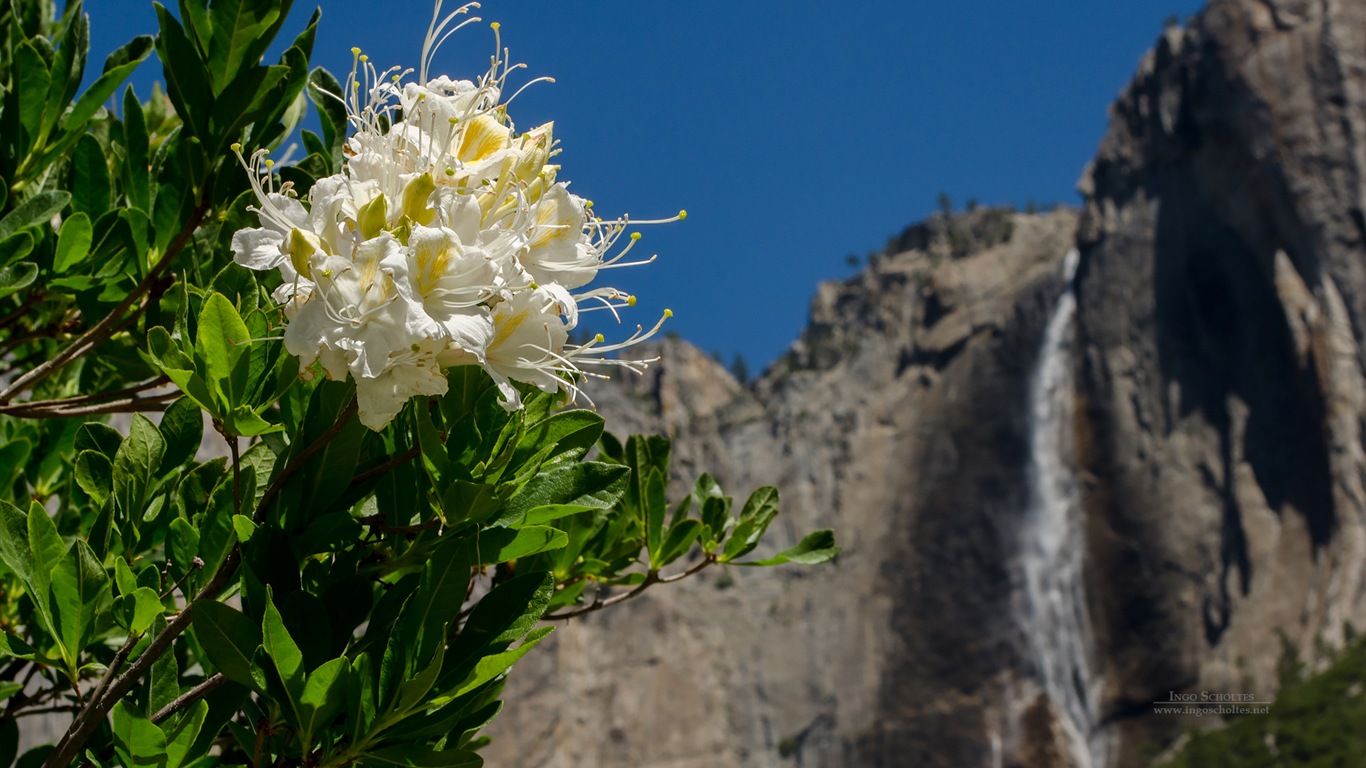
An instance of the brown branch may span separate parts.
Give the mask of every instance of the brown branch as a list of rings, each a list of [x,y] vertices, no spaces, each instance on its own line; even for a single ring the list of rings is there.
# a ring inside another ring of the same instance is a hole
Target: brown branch
[[[90,696],[90,701],[97,702],[100,698],[126,660],[141,635],[130,635],[124,644],[116,654],[99,683]]]
[[[0,317],[0,329],[4,328],[27,313],[28,310],[42,298],[45,292],[40,289],[29,293],[19,307],[2,317]]]
[[[164,410],[167,403],[181,395],[178,391],[143,397],[127,397],[106,402],[94,402],[87,404],[62,400],[55,400],[24,402],[0,405],[0,413],[23,418],[63,418],[72,416],[117,413],[142,412],[154,412]],[[94,398],[98,396],[92,395],[85,398]]]
[[[678,581],[696,574],[705,568],[717,562],[714,555],[709,554],[685,572],[662,578],[656,570],[648,572],[644,581],[630,591],[610,597],[604,600],[600,594],[596,595],[593,602],[580,608],[544,616],[542,620],[564,620],[588,614],[620,603],[638,596],[652,585]]]
[[[266,489],[256,510],[256,522],[260,522],[261,517],[270,504],[283,488],[285,482],[301,469],[308,460],[338,435],[358,410],[358,404],[354,395],[345,407],[339,412],[334,424],[294,458]]]
[[[171,715],[188,705],[194,703],[228,682],[222,673],[216,673],[185,693],[179,696],[149,718],[153,724],[158,724]]]
[[[136,385],[113,391],[56,399],[37,401],[28,401],[6,405],[0,405],[0,413],[17,408],[43,408],[71,406],[127,398],[150,389],[165,385],[170,383],[170,379],[164,376],[159,376]]]
[[[351,486],[356,486],[375,477],[386,473],[416,458],[421,452],[420,446],[415,445],[406,452],[393,459],[355,476],[350,483]]]
[[[16,718],[39,714],[43,714],[63,712],[75,712],[79,710],[79,707],[74,705],[59,705],[55,706],[25,710],[21,710],[12,716]]]
[[[70,344],[67,348],[17,379],[0,394],[0,404],[7,404],[20,394],[46,379],[72,361],[107,340],[114,332],[123,314],[136,305],[140,310],[146,296],[153,286],[192,237],[210,206],[206,199],[197,205],[187,223],[168,246],[161,258],[136,287],[107,315]]]

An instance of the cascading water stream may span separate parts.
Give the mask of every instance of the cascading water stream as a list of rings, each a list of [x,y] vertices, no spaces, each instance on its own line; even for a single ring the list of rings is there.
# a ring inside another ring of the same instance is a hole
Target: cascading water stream
[[[1066,287],[1049,321],[1029,390],[1030,425],[1029,506],[1023,520],[1020,556],[1025,588],[1019,617],[1035,667],[1036,682],[1050,701],[1066,736],[1070,755],[1077,768],[1106,768],[1109,757],[1105,735],[1099,729],[1098,705],[1102,680],[1094,672],[1094,650],[1083,579],[1084,543],[1079,489],[1072,455],[1072,340],[1076,301],[1072,283],[1080,256],[1072,249],[1065,258]]]

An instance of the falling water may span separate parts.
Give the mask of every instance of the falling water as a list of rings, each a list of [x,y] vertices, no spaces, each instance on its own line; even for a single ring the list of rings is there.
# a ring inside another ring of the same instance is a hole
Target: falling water
[[[1109,749],[1099,727],[1097,713],[1101,682],[1093,670],[1093,645],[1083,580],[1084,542],[1078,484],[1071,456],[1073,318],[1077,307],[1072,283],[1079,257],[1074,249],[1065,258],[1066,287],[1049,322],[1029,391],[1030,423],[1029,506],[1022,525],[1021,564],[1025,580],[1020,619],[1035,666],[1036,681],[1051,702],[1066,735],[1071,756],[1077,768],[1106,768]]]

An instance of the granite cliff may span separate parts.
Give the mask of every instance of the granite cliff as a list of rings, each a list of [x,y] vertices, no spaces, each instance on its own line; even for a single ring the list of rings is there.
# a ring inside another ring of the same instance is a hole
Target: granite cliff
[[[774,482],[783,492],[783,538],[813,527],[836,528],[847,553],[829,568],[709,574],[561,629],[551,650],[522,662],[510,685],[523,710],[500,723],[491,763],[543,766],[1017,766],[1146,765],[1196,721],[1152,712],[1173,691],[1272,696],[1285,643],[1312,662],[1366,621],[1366,29],[1366,5],[1344,0],[1213,0],[1187,27],[1169,26],[1112,108],[1110,128],[1081,182],[1083,209],[1030,216],[993,210],[935,219],[905,231],[861,276],[818,288],[809,326],[784,359],[744,387],[708,358],[681,341],[662,344],[660,365],[599,395],[600,407],[617,431],[662,430],[674,436],[680,479],[711,470],[732,493]],[[1066,436],[1081,496],[1085,590],[1076,608],[1089,622],[1094,658],[1095,728],[1112,747],[1099,758],[1069,746],[1064,704],[1047,694],[1020,624],[1022,529],[1030,503],[1030,383],[1050,315],[1064,289],[1062,257],[1073,246],[1080,250]]]
[[[1112,110],[1111,128],[1082,184],[1087,200],[1081,220],[1078,331],[1081,360],[1078,393],[1093,597],[1101,654],[1108,664],[1106,710],[1126,744],[1165,743],[1184,722],[1147,716],[1151,702],[1174,690],[1273,693],[1282,636],[1310,660],[1342,642],[1347,625],[1362,626],[1366,548],[1363,435],[1366,400],[1361,343],[1366,327],[1366,5],[1356,2],[1285,0],[1213,0],[1193,26],[1168,29]],[[1129,749],[1124,765],[1142,764]]]
[[[661,345],[661,364],[594,397],[619,431],[660,430],[674,436],[679,476],[708,470],[737,495],[771,482],[783,491],[783,512],[775,546],[787,546],[799,530],[836,528],[845,554],[829,567],[711,573],[561,628],[549,650],[521,663],[509,685],[521,711],[498,725],[489,763],[546,766],[987,766],[1009,737],[1005,694],[1020,683],[1021,638],[1010,618],[1016,524],[1026,502],[1022,468],[1027,452],[1026,383],[1050,310],[1062,289],[1061,259],[1073,243],[1077,214],[1068,210],[1033,216],[993,210],[927,222],[897,237],[879,262],[848,282],[823,284],[812,304],[810,325],[788,354],[753,384],[743,387],[713,360],[681,341]]]

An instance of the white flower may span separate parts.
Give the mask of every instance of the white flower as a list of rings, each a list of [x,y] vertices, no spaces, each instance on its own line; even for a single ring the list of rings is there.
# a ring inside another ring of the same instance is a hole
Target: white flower
[[[536,282],[554,282],[571,289],[583,286],[593,280],[602,261],[601,255],[584,232],[587,215],[583,200],[568,192],[566,184],[560,183],[550,188],[531,210],[534,222],[526,252],[520,256],[520,262]]]
[[[407,261],[397,241],[386,232],[378,237],[364,242],[355,249],[354,260],[338,256],[316,256],[311,265],[316,287],[286,329],[284,340],[287,350],[300,358],[304,367],[321,358],[328,377],[340,380],[350,373],[358,377],[374,378],[384,371],[391,354],[406,349],[423,337],[417,332],[421,317],[414,317],[412,302],[401,293],[407,282]]]
[[[429,335],[444,338],[463,350],[481,357],[493,331],[493,324],[486,304],[498,294],[501,281],[498,265],[491,255],[477,245],[463,246],[452,229],[417,226],[412,229],[407,250],[409,279],[412,292],[431,324],[424,329]]]
[[[260,225],[233,235],[235,261],[253,270],[279,270],[282,282],[273,295],[284,305],[286,350],[300,358],[303,376],[317,363],[330,379],[354,379],[361,421],[372,429],[383,429],[411,397],[443,395],[448,387],[444,369],[458,365],[481,365],[497,383],[505,408],[521,407],[517,381],[546,391],[579,394],[578,379],[585,366],[614,365],[638,370],[645,362],[603,357],[652,336],[661,324],[609,346],[600,335],[585,345],[567,345],[568,335],[588,308],[616,312],[635,300],[611,287],[584,288],[605,268],[619,266],[640,237],[637,232],[609,258],[629,221],[603,221],[592,214],[591,205],[559,182],[552,122],[518,134],[503,98],[508,74],[518,68],[503,61],[500,40],[488,72],[474,81],[427,76],[432,57],[446,36],[475,18],[452,25],[472,4],[442,18],[439,0],[424,46],[417,82],[402,82],[411,70],[378,71],[358,49],[346,93],[329,95],[345,103],[354,133],[346,142],[344,171],[314,183],[306,207],[286,184],[277,191],[263,150],[245,162],[257,200]]]
[[[545,392],[556,392],[566,386],[564,375],[578,372],[556,350],[563,350],[569,331],[561,317],[564,297],[547,288],[539,287],[515,294],[510,301],[500,304],[492,313],[494,333],[485,353],[484,365],[501,391],[503,406],[511,410],[521,407],[520,395],[510,380],[531,384]]]

